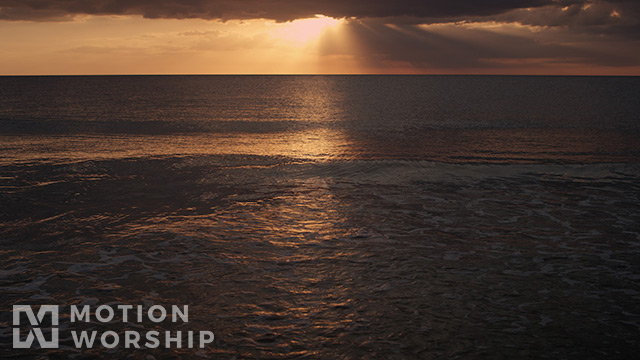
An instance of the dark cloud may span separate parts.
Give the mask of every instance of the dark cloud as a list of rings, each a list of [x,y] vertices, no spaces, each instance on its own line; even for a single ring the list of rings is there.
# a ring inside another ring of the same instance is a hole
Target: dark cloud
[[[399,24],[428,24],[448,22],[485,22],[490,21],[521,24],[534,26],[571,27],[583,31],[606,33],[614,32],[634,36],[640,34],[640,1],[636,0],[427,0],[402,0],[396,1],[380,0],[171,0],[0,0],[0,20],[65,21],[82,14],[101,15],[139,15],[149,18],[194,18],[227,20],[262,18],[283,21],[313,17],[316,13],[336,18],[363,19],[377,19],[381,22]]]
[[[0,19],[11,20],[30,20],[59,19],[69,15],[84,14],[136,14],[151,18],[192,18],[215,19],[239,19],[264,18],[282,21],[311,17],[318,14],[340,18],[392,17],[401,16],[418,17],[485,16],[503,13],[513,9],[533,8],[565,2],[554,0],[411,0],[390,1],[386,0],[358,0],[354,1],[338,0],[0,0]]]
[[[396,24],[426,24],[490,22],[503,23],[513,23],[538,27],[557,27],[570,28],[577,32],[584,32],[602,34],[614,34],[625,35],[636,38],[640,35],[640,0],[593,0],[563,1],[559,0],[546,5],[538,7],[517,8],[496,14],[484,15],[415,17],[411,16],[401,16],[375,19],[377,23]]]
[[[626,34],[636,37],[640,32],[640,4],[634,1],[615,0],[611,1],[586,1],[565,6],[547,6],[539,8],[534,11],[518,9],[494,16],[493,21],[510,23],[515,22],[525,25],[549,27],[567,27],[579,31],[606,34],[616,33],[621,34]],[[482,16],[472,20],[479,21],[486,21]]]
[[[449,22],[482,22],[493,21],[538,26],[567,26],[586,31],[627,33],[635,35],[640,33],[640,1],[636,0],[428,0],[401,0],[397,1],[381,0],[173,0],[0,0],[0,20],[65,21],[82,14],[103,15],[139,15],[149,18],[194,18],[227,20],[262,18],[283,21],[313,17],[316,13],[336,18],[375,19],[385,23],[404,24],[427,24]]]

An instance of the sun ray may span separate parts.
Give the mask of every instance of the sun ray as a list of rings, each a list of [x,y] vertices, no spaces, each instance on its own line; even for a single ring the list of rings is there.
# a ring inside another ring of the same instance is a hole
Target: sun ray
[[[324,31],[341,23],[343,21],[322,15],[317,15],[313,18],[295,20],[285,24],[274,32],[274,35],[280,38],[287,40],[303,45],[318,38]]]

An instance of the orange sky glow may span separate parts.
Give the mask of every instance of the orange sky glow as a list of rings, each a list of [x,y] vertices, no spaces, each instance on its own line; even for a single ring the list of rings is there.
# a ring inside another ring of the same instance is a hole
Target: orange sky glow
[[[262,19],[234,20],[227,21],[196,19],[150,19],[137,15],[78,15],[69,21],[0,21],[0,75],[148,74],[530,74],[573,75],[640,75],[640,54],[627,40],[601,39],[594,35],[569,32],[562,28],[551,31],[546,27],[489,21],[407,25],[322,16],[282,22]],[[625,58],[620,64],[607,62],[609,58]]]

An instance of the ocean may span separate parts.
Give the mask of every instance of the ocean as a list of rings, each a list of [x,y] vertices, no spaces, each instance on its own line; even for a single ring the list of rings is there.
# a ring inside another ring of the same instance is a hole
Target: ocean
[[[324,359],[633,358],[640,350],[640,77],[436,76],[79,76],[75,77],[0,77],[0,358],[117,358]],[[141,322],[61,324],[59,349],[12,349],[12,308],[14,304],[105,305],[189,305],[189,324]],[[142,349],[74,349],[70,332],[74,327],[101,330],[213,330],[216,340],[206,348]]]

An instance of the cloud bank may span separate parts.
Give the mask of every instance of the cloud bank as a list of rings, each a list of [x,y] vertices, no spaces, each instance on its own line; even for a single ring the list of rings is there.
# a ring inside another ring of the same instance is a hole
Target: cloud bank
[[[424,17],[484,16],[503,13],[513,9],[534,8],[551,5],[560,5],[572,1],[536,0],[488,0],[484,1],[470,0],[401,0],[397,1],[379,0],[358,0],[352,1],[336,0],[161,0],[0,0],[0,18],[7,20],[34,20],[57,19],[80,14],[105,15],[141,15],[148,18],[191,18],[214,19],[247,19],[262,18],[283,21],[312,17],[318,13],[336,18],[397,17],[401,16]]]
[[[138,15],[146,18],[181,19],[192,18],[214,20],[224,20],[268,19],[280,22],[313,17],[318,14],[337,18],[354,19],[399,24],[426,24],[456,22],[496,22],[549,27],[568,27],[598,33],[614,33],[623,35],[636,36],[640,34],[640,2],[636,0],[434,0],[402,0],[396,1],[378,0],[167,0],[0,0],[0,20],[55,21],[71,20],[77,15]]]

